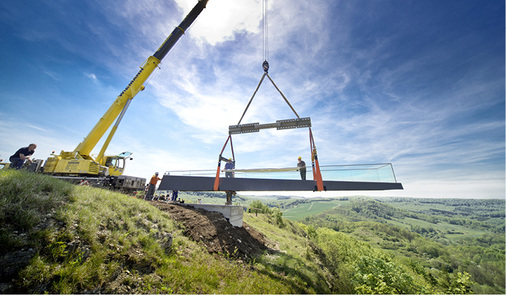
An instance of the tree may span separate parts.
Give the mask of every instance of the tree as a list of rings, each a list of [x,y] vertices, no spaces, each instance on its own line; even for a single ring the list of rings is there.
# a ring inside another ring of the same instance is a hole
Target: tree
[[[251,203],[249,207],[249,211],[252,212],[258,213],[262,213],[266,214],[271,213],[271,209],[266,205],[264,205],[261,201],[257,200],[256,200],[252,202]]]
[[[470,279],[470,274],[466,272],[463,273],[459,272],[457,274],[451,277],[450,278],[449,285],[448,285],[446,293],[449,294],[471,294],[472,292],[471,286],[473,283]]]
[[[274,218],[276,225],[281,228],[285,227],[285,223],[283,220],[282,215],[283,215],[280,209],[278,208],[274,208],[271,213]]]
[[[386,258],[375,258],[367,256],[364,256],[359,258],[354,267],[355,271],[352,280],[355,291],[359,294],[415,294],[422,293],[422,287],[415,284],[413,278],[400,267]]]

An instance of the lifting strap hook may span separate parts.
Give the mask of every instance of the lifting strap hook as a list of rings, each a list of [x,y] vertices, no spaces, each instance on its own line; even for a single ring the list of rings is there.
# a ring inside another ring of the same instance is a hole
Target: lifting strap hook
[[[268,73],[269,67],[269,62],[268,64],[267,60],[264,60],[263,64],[262,65],[263,69],[265,73]]]

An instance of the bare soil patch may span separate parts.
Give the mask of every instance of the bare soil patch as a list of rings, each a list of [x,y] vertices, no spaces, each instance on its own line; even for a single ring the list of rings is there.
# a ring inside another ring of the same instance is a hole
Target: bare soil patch
[[[242,228],[232,226],[221,213],[208,211],[191,207],[190,205],[152,201],[152,205],[169,214],[175,220],[182,224],[184,228],[185,235],[198,242],[202,242],[210,253],[222,253],[238,259],[250,259],[268,249],[269,243],[263,234],[253,228],[244,222]]]

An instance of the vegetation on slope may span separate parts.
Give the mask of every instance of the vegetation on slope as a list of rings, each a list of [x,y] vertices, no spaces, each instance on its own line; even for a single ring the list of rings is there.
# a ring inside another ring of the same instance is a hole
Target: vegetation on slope
[[[265,211],[257,216],[251,215],[246,216],[247,223],[260,229],[271,240],[277,242],[280,251],[291,255],[281,255],[271,260],[277,262],[276,267],[285,270],[298,271],[311,272],[319,277],[305,281],[309,284],[316,283],[320,288],[324,287],[328,290],[323,293],[352,294],[417,294],[434,293],[463,294],[470,293],[472,283],[467,273],[459,273],[431,282],[408,266],[402,260],[398,260],[397,256],[373,247],[368,243],[359,240],[350,235],[327,228],[297,223],[281,218],[275,214],[277,210],[271,212]],[[264,266],[266,262],[261,261]]]
[[[438,293],[445,293],[447,288],[451,288],[453,282],[467,278],[473,282],[472,291],[481,294],[505,293],[505,248],[504,225],[504,210],[502,210],[503,219],[497,220],[500,210],[496,205],[505,204],[502,200],[492,201],[440,200],[421,200],[425,203],[431,203],[430,211],[441,214],[427,214],[427,208],[412,208],[418,200],[403,200],[404,206],[398,208],[390,203],[361,198],[349,201],[344,205],[305,218],[303,223],[316,227],[328,228],[354,237],[395,258],[415,274],[424,278],[425,286]],[[476,209],[493,206],[493,211],[478,210],[470,215],[459,216],[455,210],[450,218],[439,209],[450,204],[460,207],[467,202],[471,202]]]
[[[233,253],[211,254],[203,243],[194,241],[185,236],[184,226],[146,201],[99,189],[72,185],[46,176],[8,170],[0,172],[1,252],[0,263],[3,267],[0,287],[1,293],[107,293],[248,294],[303,294],[307,293],[372,294],[470,293],[475,285],[475,274],[449,263],[444,256],[451,258],[456,255],[443,246],[405,228],[392,228],[378,221],[351,221],[340,219],[330,212],[303,223],[286,220],[279,208],[271,208],[260,202],[248,200],[250,207],[257,210],[244,216],[245,223],[265,235],[268,250],[247,261],[234,257]],[[483,254],[473,253],[478,259],[498,254],[489,250]],[[490,289],[489,293],[500,291],[500,284],[498,289]],[[460,261],[470,266],[475,263]],[[483,263],[493,264],[494,259]]]
[[[2,293],[150,293],[176,293],[180,294],[213,293],[300,293],[305,291],[296,289],[267,273],[260,272],[240,261],[230,260],[226,255],[214,256],[208,253],[205,248],[182,235],[182,229],[164,213],[142,200],[100,189],[76,186],[45,176],[16,171],[9,170],[0,172],[0,188],[2,235],[0,246],[3,255],[0,260],[11,272],[3,274]],[[19,251],[27,252],[25,263],[19,264]]]

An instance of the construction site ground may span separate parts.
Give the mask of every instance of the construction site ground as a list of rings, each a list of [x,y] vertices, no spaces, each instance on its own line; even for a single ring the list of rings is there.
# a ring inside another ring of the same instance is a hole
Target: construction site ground
[[[176,203],[171,203],[156,201],[150,201],[152,205],[167,213],[173,219],[182,224],[185,234],[195,241],[200,242],[207,248],[210,253],[223,254],[239,259],[247,260],[268,249],[270,244],[264,235],[243,221],[243,227],[234,227],[227,221],[221,213],[208,211],[194,208],[188,205]]]

